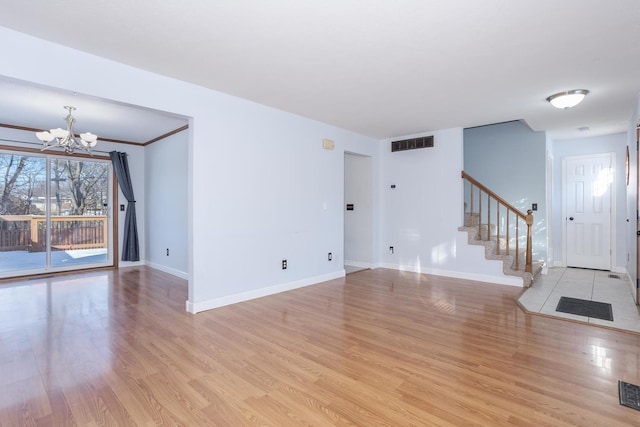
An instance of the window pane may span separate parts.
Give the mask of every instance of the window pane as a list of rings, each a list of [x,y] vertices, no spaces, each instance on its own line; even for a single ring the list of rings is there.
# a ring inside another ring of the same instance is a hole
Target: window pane
[[[14,274],[28,274],[35,269],[42,269],[46,267],[46,243],[39,232],[46,222],[46,158],[20,154],[2,152],[0,156],[0,275],[7,276],[7,272]]]
[[[62,158],[52,158],[51,163],[51,267],[65,267],[82,264],[104,263],[108,261],[108,220],[107,213],[110,171],[110,164],[103,161],[81,160],[73,160]]]

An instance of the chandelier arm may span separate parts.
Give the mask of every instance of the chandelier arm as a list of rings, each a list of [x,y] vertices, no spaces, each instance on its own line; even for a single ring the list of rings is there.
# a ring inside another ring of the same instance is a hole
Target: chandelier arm
[[[92,155],[91,149],[97,144],[97,136],[88,132],[76,137],[73,127],[76,121],[71,112],[77,109],[71,105],[63,107],[69,112],[64,119],[67,125],[66,131],[59,129],[52,129],[48,132],[36,132],[36,136],[43,144],[41,151],[51,148],[63,148],[66,154],[73,154],[76,148],[80,148]],[[55,138],[55,144],[51,143]],[[79,137],[81,142],[77,141]]]

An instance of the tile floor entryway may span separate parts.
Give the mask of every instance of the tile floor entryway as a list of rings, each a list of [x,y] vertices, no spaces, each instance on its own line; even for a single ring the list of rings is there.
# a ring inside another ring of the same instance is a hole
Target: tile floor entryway
[[[540,275],[531,288],[527,289],[520,297],[519,301],[528,311],[595,324],[636,332],[640,332],[640,312],[635,304],[628,276],[624,274],[605,271],[573,268],[549,268],[547,275]],[[613,321],[609,321],[555,311],[561,296],[608,303],[612,304]],[[608,277],[614,274],[620,278]]]

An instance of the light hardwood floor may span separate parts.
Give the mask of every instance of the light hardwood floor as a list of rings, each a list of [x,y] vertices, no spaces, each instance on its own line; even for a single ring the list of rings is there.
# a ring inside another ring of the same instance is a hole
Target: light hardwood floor
[[[623,426],[640,425],[640,411],[618,405],[617,380],[640,384],[640,335],[522,313],[514,301],[521,289],[381,269],[364,271],[333,281],[193,315],[185,313],[186,282],[153,269],[140,267],[0,285],[0,425],[89,426],[101,425],[272,426],[400,426],[523,425],[536,426]]]

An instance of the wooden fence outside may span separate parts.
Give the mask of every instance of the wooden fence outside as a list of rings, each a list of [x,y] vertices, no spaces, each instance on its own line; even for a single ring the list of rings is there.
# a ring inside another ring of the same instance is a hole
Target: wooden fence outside
[[[51,216],[51,244],[52,250],[61,250],[99,248],[107,248],[108,223],[106,216]],[[42,215],[0,215],[0,252],[9,251],[28,250],[32,252],[41,252],[46,250],[46,217]]]

